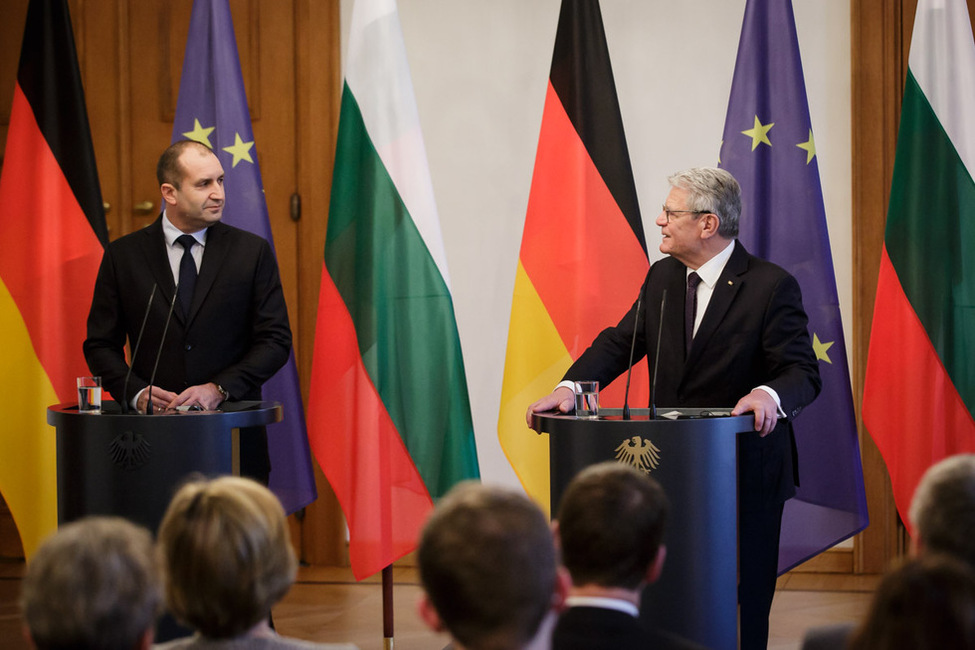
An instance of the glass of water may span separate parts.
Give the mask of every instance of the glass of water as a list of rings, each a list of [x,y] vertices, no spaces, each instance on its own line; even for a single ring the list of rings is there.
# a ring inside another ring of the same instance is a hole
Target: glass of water
[[[599,385],[599,381],[579,381],[575,383],[575,415],[580,418],[594,419],[598,417],[598,405]]]
[[[86,413],[101,414],[102,391],[101,377],[86,376],[88,377],[77,377],[78,401],[78,411],[81,413]]]

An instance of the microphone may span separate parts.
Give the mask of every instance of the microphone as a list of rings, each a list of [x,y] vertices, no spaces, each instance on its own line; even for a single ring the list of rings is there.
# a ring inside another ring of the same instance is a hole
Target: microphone
[[[172,300],[169,308],[167,317],[152,371],[147,389],[149,391],[146,409],[146,415],[153,415],[153,407],[151,395],[151,390],[154,382],[164,343],[172,317],[176,300],[178,295],[179,283],[177,283],[174,291]]]
[[[663,325],[663,321],[667,292],[664,288],[662,296],[658,329],[658,333],[654,361],[653,375],[651,379],[650,394],[650,419],[656,419],[655,389],[657,381],[657,374],[659,366],[659,356]]]
[[[135,359],[139,349],[152,303],[158,287],[158,283],[154,283],[154,285],[145,309],[144,316],[133,350],[123,388],[121,405],[123,414],[128,414],[129,407],[128,406],[127,391]]]
[[[628,398],[635,346],[635,342],[637,335],[640,314],[642,303],[643,291],[641,290],[637,303],[634,326],[634,330],[631,343],[631,347],[627,372],[627,377],[624,396],[624,400],[622,416],[623,420],[630,420],[630,411],[628,402]]]

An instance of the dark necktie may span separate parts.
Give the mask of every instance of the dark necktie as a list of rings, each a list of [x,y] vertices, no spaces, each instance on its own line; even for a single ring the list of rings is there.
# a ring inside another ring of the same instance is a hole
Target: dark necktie
[[[685,356],[689,353],[694,333],[694,324],[696,316],[697,304],[697,288],[701,281],[700,276],[695,272],[691,272],[687,278],[687,282],[685,300]]]
[[[197,271],[196,264],[191,253],[191,249],[196,242],[195,237],[185,234],[177,238],[176,242],[184,247],[184,252],[180,263],[179,272],[179,302],[184,318],[188,317],[191,305],[197,277]]]

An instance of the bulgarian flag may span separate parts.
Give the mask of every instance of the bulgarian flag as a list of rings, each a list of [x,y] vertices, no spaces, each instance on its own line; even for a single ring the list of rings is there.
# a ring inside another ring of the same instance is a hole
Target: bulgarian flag
[[[91,138],[68,7],[66,0],[32,0],[29,5],[0,182],[0,337],[3,341],[3,353],[0,357],[0,389],[8,406],[0,432],[0,490],[13,515],[26,554],[29,558],[43,537],[57,528],[56,455],[54,430],[46,424],[46,408],[54,403],[77,402],[76,377],[89,374],[82,352],[87,316],[99,263],[108,239]]]
[[[550,502],[548,435],[539,435],[525,427],[527,405],[554,389],[568,368],[603,329],[618,322],[634,302],[649,267],[645,239],[598,0],[563,0],[559,21],[514,289],[498,425],[500,444],[526,491],[548,511]],[[648,375],[644,361],[632,373],[630,404],[649,404]],[[623,406],[625,375],[608,387],[601,387],[600,403],[605,406]]]
[[[864,422],[884,457],[891,478],[896,505],[905,523],[913,492],[926,469],[948,455],[975,451],[975,361],[975,181],[975,48],[967,6],[963,0],[919,0],[914,25],[867,365],[863,409]]]
[[[459,481],[479,476],[465,372],[455,319],[443,244],[395,0],[356,0],[353,10],[331,194],[308,411],[308,429],[312,449],[338,498],[349,525],[351,566],[357,579],[365,578],[415,549],[420,530],[435,501]]]

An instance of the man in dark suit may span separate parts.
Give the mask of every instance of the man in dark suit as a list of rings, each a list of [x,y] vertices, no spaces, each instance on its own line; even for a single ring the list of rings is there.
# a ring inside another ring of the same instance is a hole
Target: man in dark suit
[[[669,504],[662,488],[655,480],[632,467],[614,462],[607,462],[588,467],[573,478],[562,498],[554,528],[563,563],[571,578],[567,608],[561,614],[553,632],[551,650],[639,650],[649,648],[661,650],[688,650],[701,647],[676,636],[643,627],[638,616],[642,589],[658,579],[666,556],[666,548],[662,543]]]
[[[164,151],[156,168],[165,212],[152,225],[116,240],[107,247],[97,277],[84,349],[89,367],[116,400],[128,402],[144,413],[150,396],[147,390],[177,285],[176,304],[165,337],[151,393],[153,410],[194,407],[212,410],[225,400],[260,400],[261,386],[289,359],[291,332],[276,261],[267,240],[220,222],[224,208],[223,167],[215,154],[202,143],[183,139]],[[262,427],[241,432],[241,473],[266,483],[270,469],[265,432]],[[153,288],[157,287],[129,380],[124,348],[127,339],[134,347]]]
[[[768,618],[775,586],[780,525],[784,501],[794,496],[798,470],[792,421],[822,388],[797,281],[780,267],[750,255],[736,239],[741,208],[739,183],[724,170],[698,167],[671,176],[671,189],[657,221],[663,237],[659,250],[669,256],[652,265],[642,289],[642,306],[636,326],[637,302],[616,326],[604,330],[568,371],[561,385],[528,408],[529,425],[532,412],[556,409],[566,413],[574,407],[573,381],[596,380],[605,385],[627,370],[635,329],[636,360],[657,349],[657,334],[662,312],[663,322],[659,361],[651,359],[650,366],[659,365],[654,401],[666,407],[724,407],[734,404],[732,414],[754,413],[754,431],[739,435],[739,591],[741,648],[763,648],[767,646]],[[666,307],[661,308],[666,291]]]

